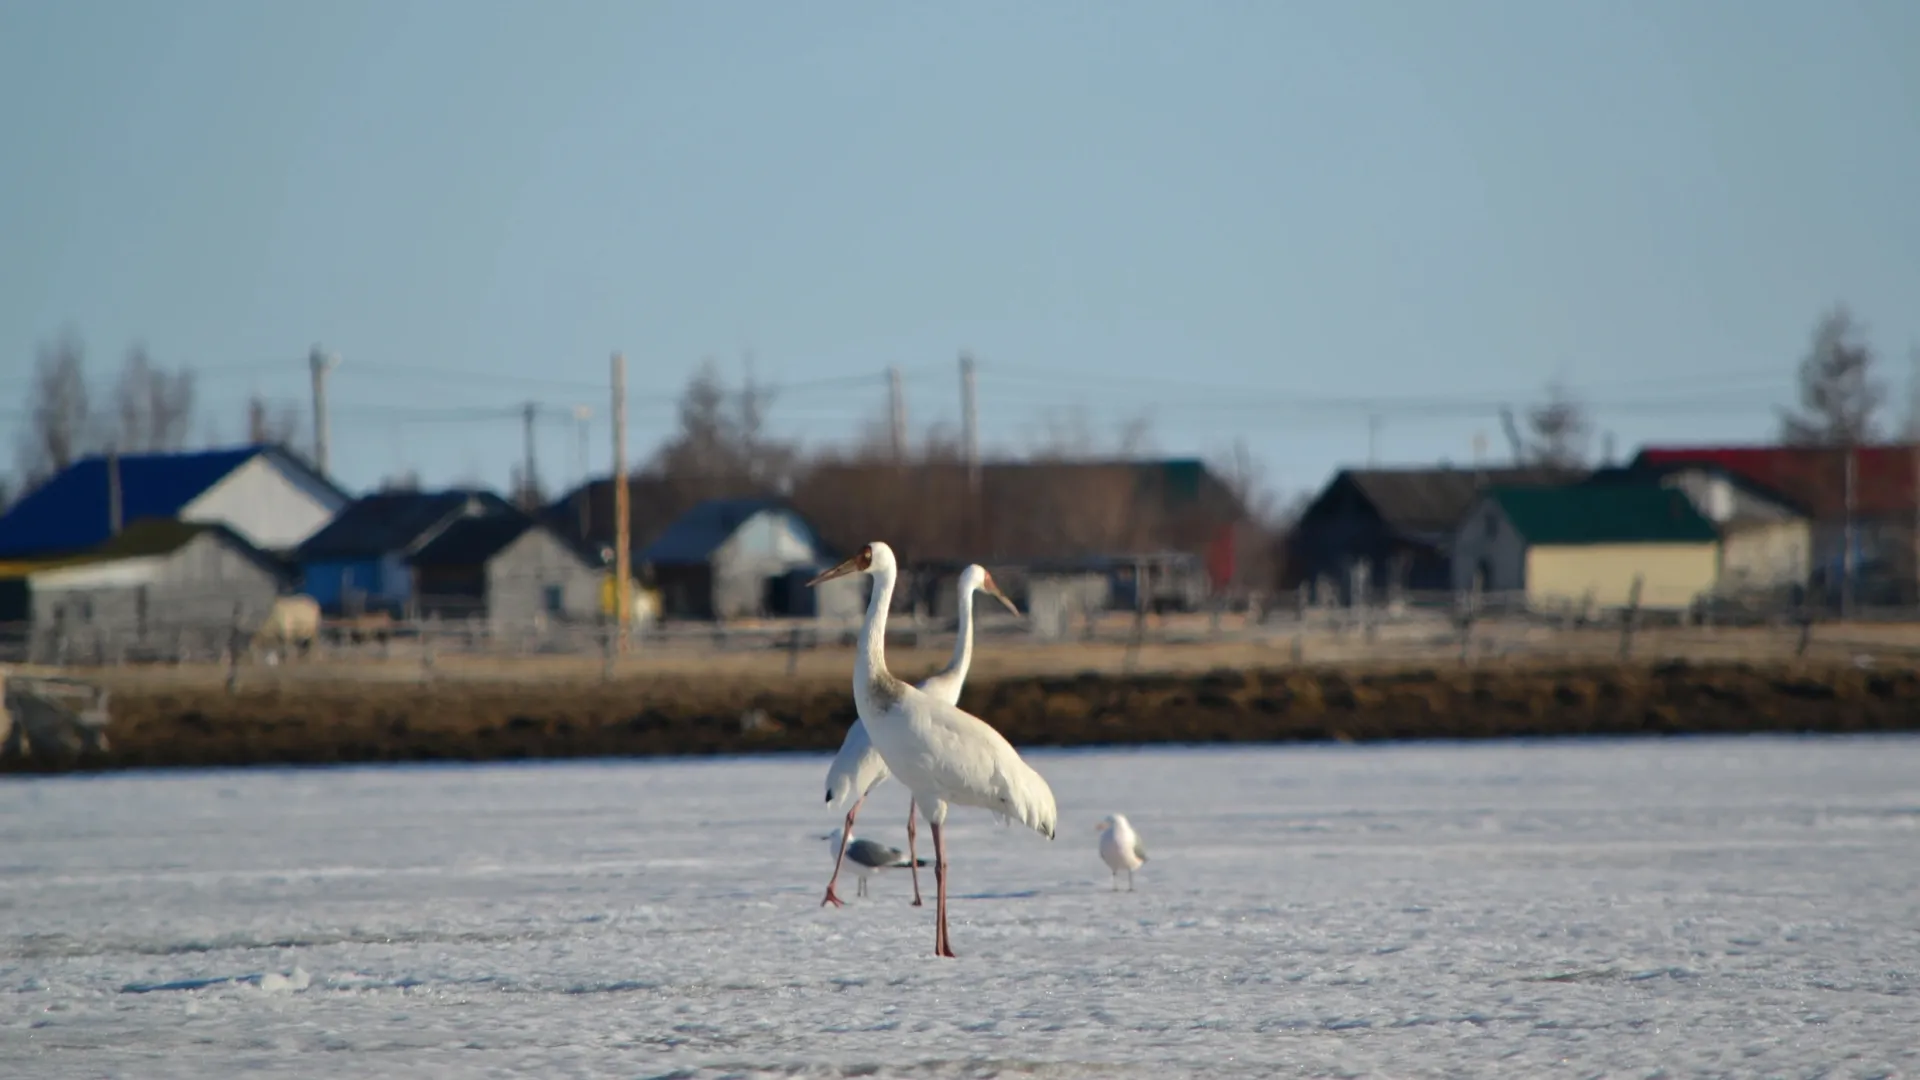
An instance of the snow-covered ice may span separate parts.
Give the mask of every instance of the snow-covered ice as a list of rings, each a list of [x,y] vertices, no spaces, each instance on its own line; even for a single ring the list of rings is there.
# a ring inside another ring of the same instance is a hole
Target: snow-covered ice
[[[1057,841],[957,810],[951,832],[955,961],[934,962],[932,907],[912,908],[905,874],[876,878],[871,900],[820,908],[832,852],[817,838],[840,820],[819,798],[826,757],[139,774],[0,781],[0,1075],[15,1076],[898,1076],[1899,1076],[1920,1067],[1920,739],[1744,739],[1028,753],[1060,799]],[[1112,893],[1093,824],[1123,811],[1156,843],[1135,893]],[[905,791],[889,781],[863,807],[859,834],[904,847]]]

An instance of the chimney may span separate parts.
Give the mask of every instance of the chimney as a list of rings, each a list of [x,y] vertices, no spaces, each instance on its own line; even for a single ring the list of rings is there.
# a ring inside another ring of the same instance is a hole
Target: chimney
[[[106,455],[106,467],[108,510],[108,518],[110,537],[117,537],[122,530],[122,498],[119,457],[117,451],[110,449]]]

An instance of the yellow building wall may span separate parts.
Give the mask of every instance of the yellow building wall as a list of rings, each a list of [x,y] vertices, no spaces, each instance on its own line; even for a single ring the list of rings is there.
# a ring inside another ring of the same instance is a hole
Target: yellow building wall
[[[1532,546],[1527,552],[1526,590],[1529,607],[1553,609],[1590,603],[1598,609],[1626,607],[1636,576],[1643,579],[1639,605],[1648,609],[1683,609],[1714,588],[1719,567],[1717,543],[1693,544],[1637,544],[1562,546]]]

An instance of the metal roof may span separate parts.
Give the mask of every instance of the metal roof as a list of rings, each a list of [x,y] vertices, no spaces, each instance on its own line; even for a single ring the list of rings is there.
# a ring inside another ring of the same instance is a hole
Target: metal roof
[[[85,551],[111,538],[107,456],[93,455],[77,461],[26,495],[0,518],[0,557],[17,557]],[[263,454],[272,456],[281,466],[305,472],[333,488],[332,484],[298,458],[275,445],[249,445],[235,448],[184,453],[125,454],[117,456],[122,523],[148,518],[176,519],[184,508],[241,466]]]
[[[1621,483],[1544,487],[1490,489],[1487,497],[1498,505],[1518,532],[1531,544],[1552,546],[1645,543],[1710,544],[1719,538],[1714,525],[1699,512],[1685,492],[1656,483]]]
[[[521,514],[497,494],[480,489],[456,489],[437,492],[380,492],[360,498],[342,510],[335,518],[301,545],[297,556],[303,562],[361,559],[397,554],[412,554],[437,537],[443,529],[464,517]]]
[[[777,510],[805,519],[786,500],[770,497],[714,499],[699,503],[678,518],[656,539],[636,556],[636,562],[662,566],[707,564],[715,551],[752,517],[762,511]]]

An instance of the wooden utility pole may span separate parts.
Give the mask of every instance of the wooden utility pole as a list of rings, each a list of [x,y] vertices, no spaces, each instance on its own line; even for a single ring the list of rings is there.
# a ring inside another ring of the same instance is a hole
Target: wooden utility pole
[[[627,630],[632,611],[631,594],[630,512],[627,470],[626,422],[626,390],[624,356],[616,351],[611,359],[614,460],[613,467],[615,534],[615,594],[617,650],[624,651],[627,646]]]
[[[314,345],[309,357],[314,433],[314,464],[319,473],[327,475],[329,467],[328,417],[326,393],[326,375],[338,362],[338,358],[324,352],[320,345]]]
[[[906,456],[906,410],[900,369],[895,365],[888,370],[889,389],[891,450],[896,464],[904,463]]]

